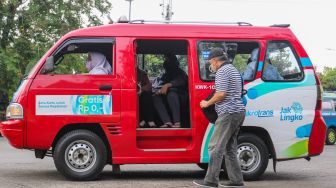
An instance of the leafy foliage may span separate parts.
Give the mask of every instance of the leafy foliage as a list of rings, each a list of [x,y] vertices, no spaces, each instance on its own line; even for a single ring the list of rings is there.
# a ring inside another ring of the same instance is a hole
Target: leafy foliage
[[[327,91],[336,91],[336,68],[326,67],[324,67],[323,73],[320,73],[318,74],[324,90]]]
[[[146,66],[146,70],[149,77],[156,77],[162,74],[164,69],[163,70],[163,66],[164,56],[162,55],[147,54],[145,55],[144,56],[144,62]]]
[[[65,54],[63,58],[58,61],[59,63],[62,59],[62,62],[59,64],[56,62],[54,70],[52,73],[55,74],[77,74],[88,73],[88,71],[85,66],[85,63],[87,58],[87,54],[78,53],[76,54]]]
[[[248,59],[250,58],[250,54],[237,54],[234,59],[233,64],[238,70],[240,73],[244,72],[245,69],[246,71],[247,63]]]
[[[7,105],[10,97],[16,89],[20,80],[35,64],[46,51],[62,36],[69,31],[83,27],[101,25],[102,23],[102,17],[108,15],[112,7],[111,3],[107,0],[1,0],[0,3],[0,89],[0,109]]]
[[[161,75],[164,71],[163,65],[164,59],[164,55],[162,54],[145,54],[144,57],[145,70],[147,73],[149,77],[157,77]],[[187,75],[188,73],[188,60],[187,55],[177,55],[177,58],[179,62],[181,70],[182,69]],[[140,61],[142,65],[142,55],[140,55],[138,61],[139,63]]]
[[[270,59],[272,63],[278,70],[281,74],[282,75],[288,75],[300,72],[300,70],[293,54],[290,48],[288,47],[286,47],[286,48],[275,51],[269,54],[271,55]]]

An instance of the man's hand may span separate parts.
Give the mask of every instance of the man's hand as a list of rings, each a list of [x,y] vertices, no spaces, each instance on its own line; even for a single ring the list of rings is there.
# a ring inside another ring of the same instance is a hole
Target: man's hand
[[[164,84],[160,90],[159,93],[162,94],[167,94],[168,90],[172,85],[171,83],[166,83],[168,84]]]
[[[209,105],[208,101],[202,100],[200,103],[200,107],[203,108],[207,108]]]
[[[202,100],[200,103],[200,107],[202,108],[206,108],[214,104],[215,104],[220,101],[224,99],[226,95],[226,92],[216,92],[213,97],[209,100],[208,101]]]

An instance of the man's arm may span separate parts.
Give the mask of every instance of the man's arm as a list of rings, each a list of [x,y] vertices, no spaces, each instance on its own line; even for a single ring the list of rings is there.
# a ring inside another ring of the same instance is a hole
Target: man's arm
[[[212,105],[218,102],[223,100],[225,98],[226,94],[226,92],[215,92],[214,96],[209,100],[208,101],[202,100],[200,103],[201,108],[207,108],[207,107]]]
[[[181,73],[177,75],[176,75],[172,81],[169,82],[172,84],[172,87],[176,87],[185,86],[188,84],[188,77],[184,74],[186,73]]]
[[[227,74],[226,74],[224,70],[220,71],[218,71],[216,72],[215,83],[215,91],[216,91],[213,97],[208,101],[202,100],[200,104],[201,108],[205,108],[218,102],[224,99],[227,94],[228,88],[228,84],[227,80],[229,80],[229,78]]]
[[[152,86],[151,82],[150,82],[148,77],[147,74],[143,74],[143,79],[142,77],[143,81],[143,84],[142,82],[143,86],[141,87],[142,91],[144,91],[151,92],[152,90]]]

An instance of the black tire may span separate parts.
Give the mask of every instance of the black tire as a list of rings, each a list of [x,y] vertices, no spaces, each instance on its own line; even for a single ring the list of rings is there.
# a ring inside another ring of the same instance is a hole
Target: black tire
[[[269,154],[268,149],[264,142],[257,136],[253,134],[251,134],[245,133],[247,134],[243,134],[238,137],[238,154],[237,152],[239,162],[240,162],[244,180],[250,181],[257,180],[265,171],[268,165],[269,159]],[[247,163],[242,164],[242,161],[244,161]],[[253,155],[252,160],[251,158],[251,154]]]
[[[328,128],[326,136],[326,144],[329,145],[334,145],[336,141],[336,132],[334,128]]]
[[[69,179],[74,180],[91,180],[96,179],[103,169],[106,164],[107,160],[107,151],[104,143],[99,136],[92,132],[87,130],[75,130],[66,134],[60,138],[55,147],[53,151],[53,155],[54,163],[58,171],[64,176]]]

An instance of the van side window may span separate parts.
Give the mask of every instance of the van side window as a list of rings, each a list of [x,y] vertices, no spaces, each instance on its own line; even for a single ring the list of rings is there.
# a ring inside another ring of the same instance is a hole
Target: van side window
[[[88,73],[88,71],[86,68],[85,63],[88,57],[87,53],[83,54],[82,53],[80,54],[64,54],[62,57],[57,63],[53,71],[52,72],[48,72],[48,74],[81,74]]]
[[[53,54],[54,60],[54,69],[46,71],[42,70],[41,74],[76,75],[107,75],[112,74],[112,66],[113,68],[112,60],[113,44],[108,42],[99,43],[99,40],[96,42],[76,39],[78,40],[68,41],[59,49]]]
[[[265,58],[262,75],[262,79],[266,81],[292,81],[301,80],[303,76],[303,73],[300,66],[299,67],[299,62],[297,57],[289,43],[284,41],[270,41],[267,46]]]
[[[250,81],[254,79],[256,74],[258,63],[260,48],[258,42],[252,42],[230,41],[202,41],[198,43],[198,52],[199,68],[199,72],[201,80],[206,81],[213,81],[215,78],[215,73],[211,71],[210,65],[208,62],[208,56],[211,49],[217,47],[223,48],[227,51],[230,63],[232,63],[238,70],[242,76],[245,81]]]

